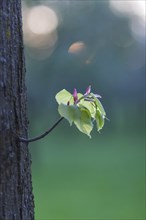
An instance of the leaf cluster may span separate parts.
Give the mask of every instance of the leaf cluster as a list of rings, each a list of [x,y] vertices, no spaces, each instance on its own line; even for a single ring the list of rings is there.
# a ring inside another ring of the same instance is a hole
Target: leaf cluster
[[[98,98],[100,96],[93,93],[91,93],[91,87],[88,87],[85,94],[77,93],[76,89],[74,89],[74,93],[72,94],[66,90],[64,89],[57,93],[55,98],[56,98],[57,103],[59,104],[58,109],[59,114],[66,119],[67,119],[71,126],[74,123],[79,130],[87,135],[91,138],[90,134],[93,128],[94,122],[95,120],[98,132],[103,128],[106,115],[105,111],[101,103]]]

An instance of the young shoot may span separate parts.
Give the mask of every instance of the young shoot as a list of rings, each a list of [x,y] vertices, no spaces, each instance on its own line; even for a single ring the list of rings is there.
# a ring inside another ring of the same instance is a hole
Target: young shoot
[[[91,90],[91,86],[89,86],[84,94],[78,93],[76,88],[74,88],[73,94],[64,89],[57,93],[56,97],[55,97],[58,104],[59,104],[58,109],[59,114],[66,119],[67,119],[71,126],[74,123],[79,130],[87,135],[91,138],[90,134],[93,128],[93,122],[96,121],[97,130],[98,132],[102,129],[104,125],[104,121],[106,117],[106,114],[104,109],[99,99],[101,96],[97,94],[92,93]]]
[[[17,135],[20,141],[23,142],[32,142],[43,138],[47,135],[65,118],[69,123],[71,125],[74,123],[78,130],[87,135],[91,138],[90,134],[93,128],[94,122],[95,120],[98,133],[104,126],[104,121],[106,117],[106,114],[104,109],[99,99],[101,96],[97,94],[92,93],[91,90],[91,85],[90,87],[89,85],[84,94],[80,93],[78,93],[76,88],[74,88],[73,94],[64,89],[57,93],[55,97],[58,104],[58,111],[61,116],[54,124],[54,125],[42,134],[38,136],[33,138],[27,139],[20,137]]]

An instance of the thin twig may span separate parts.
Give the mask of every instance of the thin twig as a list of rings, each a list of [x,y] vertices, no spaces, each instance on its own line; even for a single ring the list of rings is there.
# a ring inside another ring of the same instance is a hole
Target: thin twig
[[[31,142],[33,142],[38,140],[41,139],[47,135],[64,119],[64,117],[60,117],[51,128],[48,128],[50,129],[46,131],[42,134],[36,137],[28,139],[20,137],[18,137],[21,142],[28,142],[26,143]]]

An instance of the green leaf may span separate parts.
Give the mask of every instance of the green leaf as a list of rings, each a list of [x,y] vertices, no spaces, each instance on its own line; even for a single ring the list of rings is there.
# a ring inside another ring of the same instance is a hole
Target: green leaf
[[[79,104],[79,106],[84,107],[88,109],[92,117],[95,118],[96,110],[94,103],[92,102],[81,100]],[[81,103],[81,104],[80,105],[80,103]]]
[[[79,93],[77,93],[78,98],[79,100],[82,96],[83,98],[83,94]]]
[[[68,102],[70,102],[70,104],[73,104],[74,100],[73,102],[73,97],[71,93],[64,89],[62,90],[61,91],[57,93],[55,97],[58,104],[61,104],[62,103],[67,105]]]
[[[84,108],[80,107],[82,108],[79,108],[80,112],[79,116],[75,118],[74,122],[76,126],[79,130],[87,135],[91,138],[90,132],[91,132],[93,128],[93,124],[91,119],[91,115],[88,109]]]
[[[99,131],[103,128],[104,124],[104,117],[98,109],[96,112],[96,113],[95,117],[97,125],[97,130]]]
[[[80,112],[77,106],[73,105],[69,106],[70,105],[65,105],[61,103],[58,108],[59,114],[63,117],[69,121],[69,122],[71,126],[73,121],[74,123],[74,120],[80,116]]]
[[[78,93],[78,98],[81,99],[79,103],[78,102],[78,106],[87,108],[89,111],[92,117],[95,118],[96,109],[94,104],[92,103],[94,102],[86,101],[84,100],[84,96],[82,95],[84,94]],[[82,98],[83,96],[83,99],[80,98]]]
[[[93,128],[93,124],[91,119],[91,115],[88,109],[81,107],[76,106],[78,105],[74,105],[68,106],[70,105],[65,105],[61,103],[58,108],[59,114],[66,119],[67,119],[71,126],[74,121],[74,123],[79,130],[84,133],[90,137],[90,132],[91,132]]]
[[[103,116],[107,115],[106,114],[106,113],[101,103],[98,98],[97,99],[93,93],[91,93],[92,96],[94,100],[97,107]]]

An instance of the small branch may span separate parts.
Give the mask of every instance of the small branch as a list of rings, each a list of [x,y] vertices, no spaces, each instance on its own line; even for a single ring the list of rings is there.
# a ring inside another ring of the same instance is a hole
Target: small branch
[[[47,135],[64,119],[64,117],[60,117],[50,129],[46,131],[42,134],[38,136],[33,138],[27,139],[20,137],[18,137],[21,142],[28,142],[26,143],[30,142],[33,142],[38,140],[41,139]]]

